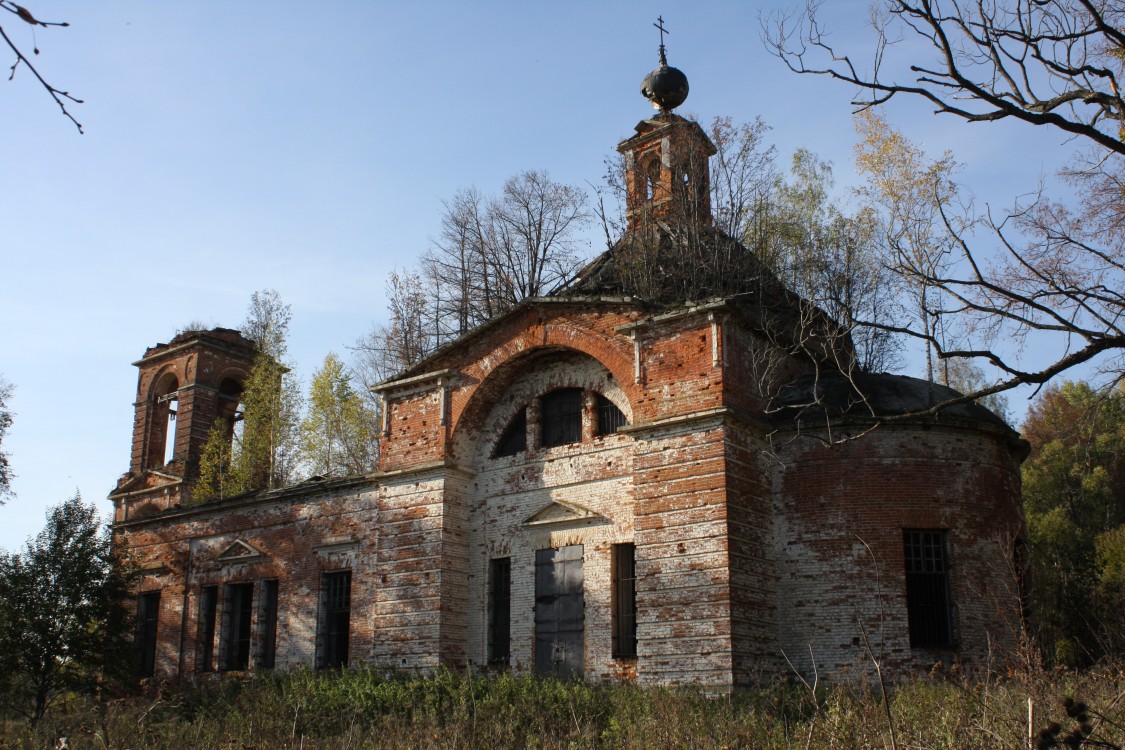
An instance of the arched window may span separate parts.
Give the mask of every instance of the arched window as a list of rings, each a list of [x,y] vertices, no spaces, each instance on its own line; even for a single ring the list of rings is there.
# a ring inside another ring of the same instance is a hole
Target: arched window
[[[638,170],[638,174],[642,182],[643,198],[646,201],[652,201],[656,196],[660,180],[660,161],[659,156],[655,153],[650,153],[642,157]]]
[[[613,434],[621,427],[627,424],[625,416],[621,410],[611,401],[600,393],[596,397],[597,421],[596,435],[602,436]]]
[[[521,409],[509,423],[500,438],[495,449],[494,456],[499,457],[515,455],[526,450],[526,409]]]
[[[541,437],[540,446],[551,447],[580,441],[582,434],[582,422],[583,390],[576,388],[555,390],[540,397],[540,419]]]
[[[243,410],[243,405],[241,401],[242,385],[232,378],[227,378],[222,381],[219,387],[219,400],[217,412],[217,419],[222,421],[227,432],[228,441],[233,440],[236,434],[241,432],[241,425]]]
[[[158,382],[152,393],[151,422],[147,467],[152,469],[161,468],[174,459],[176,439],[176,419],[178,408],[178,381],[174,375],[166,374]]]

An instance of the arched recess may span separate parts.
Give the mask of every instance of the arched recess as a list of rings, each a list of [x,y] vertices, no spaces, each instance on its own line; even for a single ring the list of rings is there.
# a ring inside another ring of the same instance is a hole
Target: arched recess
[[[243,413],[242,393],[243,387],[241,380],[234,377],[226,377],[220,383],[218,390],[218,401],[216,411],[216,424],[222,424],[226,434],[228,449],[241,422]]]
[[[604,397],[619,409],[629,423],[633,422],[633,411],[627,390],[610,368],[594,357],[580,350],[559,346],[545,346],[521,353],[498,367],[477,387],[457,422],[451,442],[451,456],[460,465],[475,463],[491,453],[506,428],[530,402],[547,392],[562,389],[581,389]]]
[[[150,393],[150,424],[146,468],[159,469],[177,458],[176,454],[179,381],[174,372],[168,371],[154,379],[154,384]]]

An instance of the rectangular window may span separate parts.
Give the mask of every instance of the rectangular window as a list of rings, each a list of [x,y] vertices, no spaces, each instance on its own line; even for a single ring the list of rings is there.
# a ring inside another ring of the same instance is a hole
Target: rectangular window
[[[496,664],[508,664],[510,656],[510,634],[511,564],[510,557],[491,559],[489,571],[489,615],[488,632],[489,662]]]
[[[223,624],[220,641],[220,669],[226,671],[242,671],[248,669],[250,663],[251,635],[251,621],[253,609],[253,583],[227,584],[224,589]]]
[[[582,428],[583,393],[581,389],[561,389],[543,395],[540,400],[541,447],[550,447],[581,441]]]
[[[952,645],[952,611],[950,589],[948,546],[948,534],[947,530],[905,529],[903,533],[907,600],[910,642],[912,648],[938,647],[948,647]]]
[[[257,621],[258,630],[257,635],[257,652],[255,656],[255,664],[256,668],[271,669],[275,666],[276,648],[276,635],[278,604],[278,580],[267,580],[262,582]]]
[[[615,433],[618,429],[626,424],[626,420],[622,411],[611,401],[599,393],[596,398],[597,416],[597,435],[609,435]]]
[[[216,627],[216,623],[218,592],[217,586],[206,586],[201,589],[198,626],[199,652],[197,667],[197,672],[209,672],[213,670],[214,642]]]
[[[138,596],[136,641],[139,660],[137,674],[141,677],[148,677],[153,675],[155,671],[155,663],[160,597],[160,591],[143,592]]]
[[[340,571],[325,574],[323,579],[322,634],[322,647],[319,667],[324,668],[338,668],[347,665],[349,656],[350,605],[351,571]]]
[[[617,658],[635,658],[637,654],[636,601],[635,572],[635,545],[631,543],[613,545],[612,598],[612,657]]]

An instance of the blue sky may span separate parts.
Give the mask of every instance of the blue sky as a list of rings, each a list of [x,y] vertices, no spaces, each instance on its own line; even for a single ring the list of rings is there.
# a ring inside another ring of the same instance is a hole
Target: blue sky
[[[0,85],[0,198],[4,219],[0,245],[0,372],[15,385],[15,422],[3,445],[15,465],[17,498],[0,508],[0,547],[14,549],[42,526],[44,508],[80,491],[87,500],[102,500],[128,466],[136,375],[132,362],[190,320],[237,327],[253,290],[275,288],[293,308],[290,350],[305,380],[329,351],[339,352],[384,318],[386,275],[412,264],[437,231],[442,202],[464,186],[494,193],[506,178],[527,169],[545,169],[556,180],[582,185],[600,181],[605,156],[652,110],[638,92],[641,79],[657,64],[655,16],[666,19],[669,62],[688,74],[692,92],[680,112],[707,121],[720,113],[744,122],[760,114],[772,128],[771,139],[784,158],[801,145],[834,162],[841,195],[857,182],[852,171],[851,89],[825,80],[792,74],[763,48],[759,17],[785,4],[738,2],[413,2],[197,0],[189,3],[124,0],[29,2],[32,12],[71,27],[36,31],[39,69],[52,83],[86,100],[72,109],[87,131],[80,136],[24,69]],[[888,109],[890,120],[935,155],[952,148],[964,166],[960,176],[982,205],[1006,206],[1052,173],[1071,151],[1058,134],[1017,125],[975,125],[934,117],[918,103]],[[871,49],[865,2],[827,0],[822,13],[840,47],[861,55]],[[31,48],[31,28],[3,17],[14,41]],[[896,55],[924,54],[905,43]]]

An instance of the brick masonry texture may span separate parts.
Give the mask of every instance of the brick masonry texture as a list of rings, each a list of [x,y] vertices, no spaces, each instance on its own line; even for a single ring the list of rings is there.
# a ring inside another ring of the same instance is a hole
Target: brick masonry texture
[[[204,671],[200,597],[204,586],[277,580],[279,593],[275,668],[316,664],[325,636],[323,577],[331,571],[351,570],[350,660],[394,669],[425,670],[442,665],[488,671],[489,560],[511,558],[510,669],[535,669],[535,550],[582,545],[582,672],[590,679],[635,679],[644,684],[695,683],[720,692],[789,670],[841,679],[861,678],[877,654],[889,676],[905,676],[940,659],[982,664],[1013,644],[1020,621],[1011,563],[1012,544],[1023,535],[1016,438],[992,425],[914,420],[885,424],[861,438],[826,448],[814,433],[768,422],[768,385],[802,373],[798,358],[762,358],[767,345],[734,313],[717,317],[703,310],[655,322],[637,305],[615,301],[531,302],[425,363],[427,371],[384,389],[389,429],[383,440],[381,470],[367,477],[319,482],[192,506],[142,471],[147,393],[163,371],[190,383],[191,346],[169,361],[141,362],[133,467],[117,495],[117,536],[145,571],[141,591],[160,591],[156,672],[160,677],[186,677]],[[902,529],[942,529],[948,531],[954,639],[947,649],[911,649],[908,636]],[[613,546],[636,544],[637,658],[613,658]],[[584,392],[581,440],[552,447],[541,446],[538,398],[562,387]],[[595,393],[616,404],[629,424],[613,435],[596,435]],[[526,417],[526,450],[496,457],[497,440],[521,411]],[[220,653],[223,616],[220,610],[211,651]],[[228,553],[237,542],[254,551],[240,559]],[[250,631],[260,639],[256,606]],[[160,466],[156,474],[174,476],[175,467]]]
[[[1024,535],[1019,471],[1026,445],[993,415],[972,404],[921,417],[936,386],[905,377],[854,373],[851,340],[819,311],[785,291],[745,249],[710,228],[706,155],[715,151],[700,127],[663,112],[618,147],[625,156],[630,241],[615,247],[553,296],[528,299],[379,386],[384,420],[378,471],[362,477],[323,479],[204,504],[192,504],[200,447],[218,416],[232,414],[253,359],[254,345],[230,329],[190,332],[148,350],[141,360],[130,467],[113,493],[116,539],[143,571],[139,592],[160,596],[154,639],[138,628],[141,645],[155,650],[155,678],[193,679],[212,670],[317,667],[346,660],[399,670],[537,670],[651,685],[694,684],[721,693],[783,673],[842,680],[866,680],[877,658],[888,679],[905,678],[939,661],[996,666],[1017,641],[1022,623],[1014,552]],[[656,306],[628,295],[629,271],[654,271],[653,253],[708,250],[682,272],[732,296],[700,300],[682,292],[684,279],[653,273]],[[948,572],[925,578],[930,604],[909,608],[904,533],[936,540]],[[709,262],[758,275],[706,280]],[[919,619],[940,625],[940,637],[919,636]],[[507,587],[488,580],[492,569],[508,572]],[[350,571],[350,608],[339,592]],[[635,656],[629,628],[635,614]]]

